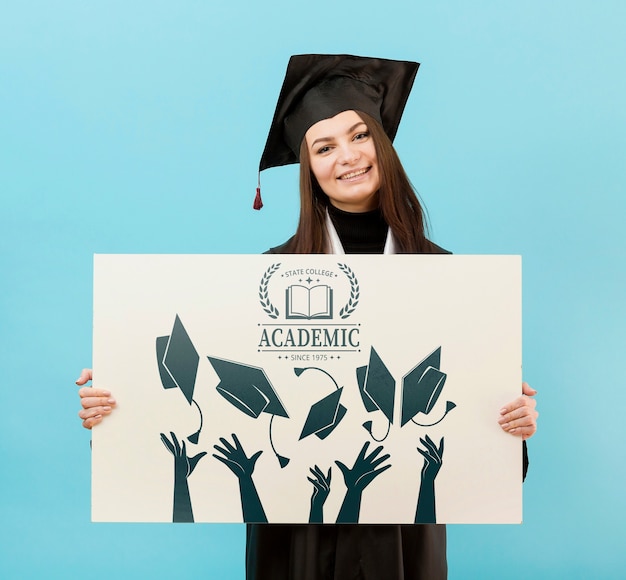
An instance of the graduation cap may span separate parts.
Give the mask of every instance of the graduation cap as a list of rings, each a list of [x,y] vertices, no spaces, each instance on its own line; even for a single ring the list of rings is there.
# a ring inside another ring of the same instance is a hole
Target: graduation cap
[[[372,346],[370,352],[369,365],[356,368],[356,373],[359,389],[364,406],[369,413],[378,410],[382,411],[388,420],[388,425],[386,435],[381,439],[376,439],[372,432],[372,421],[367,421],[362,425],[370,434],[375,441],[379,442],[384,440],[389,433],[390,427],[393,422],[394,400],[396,382],[391,374],[374,348]]]
[[[300,440],[314,433],[319,439],[325,439],[334,429],[345,415],[347,410],[344,406],[339,403],[343,388],[339,388],[316,403],[312,405],[299,438]]]
[[[290,58],[265,147],[259,164],[259,173],[265,169],[299,162],[300,146],[307,130],[318,121],[330,118],[344,111],[353,110],[364,112],[380,122],[390,140],[394,138],[420,63],[404,61],[346,55],[305,54],[294,56]],[[262,208],[258,189],[254,209]]]
[[[310,435],[315,434],[318,438],[323,440],[331,434],[345,415],[348,409],[339,402],[344,387],[339,387],[334,378],[326,370],[316,367],[298,368],[294,368],[295,375],[299,376],[306,370],[317,370],[322,372],[329,376],[335,385],[336,390],[311,406],[302,431],[298,440],[300,440]]]
[[[438,421],[428,424],[417,423],[413,418],[419,413],[428,414],[435,405],[444,386],[447,375],[439,370],[441,353],[441,347],[440,346],[402,378],[402,409],[401,426],[405,425],[409,420],[420,426],[432,426],[440,422],[457,404],[447,400],[445,413]]]
[[[263,369],[249,365],[209,356],[208,359],[221,380],[215,389],[235,407],[250,417],[257,418],[262,412],[271,415],[269,430],[269,436],[271,446],[282,468],[288,464],[289,459],[278,454],[273,443],[271,431],[274,415],[289,418],[288,414]]]
[[[156,337],[156,352],[158,368],[162,385],[166,389],[179,388],[189,403],[196,405],[200,414],[200,428],[187,439],[194,444],[198,442],[203,423],[202,414],[199,406],[193,397],[199,361],[199,356],[178,315],[176,316],[171,335]]]

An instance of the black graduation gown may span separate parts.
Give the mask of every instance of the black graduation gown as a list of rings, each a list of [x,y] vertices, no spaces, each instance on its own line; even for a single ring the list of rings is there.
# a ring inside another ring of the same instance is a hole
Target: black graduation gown
[[[270,524],[247,524],[246,571],[247,580],[414,580],[422,579],[437,580],[447,578],[446,543],[446,529],[444,525],[427,524],[423,525],[314,524],[294,525]]]
[[[246,543],[246,580],[441,580],[447,578],[446,539],[446,525],[428,524],[410,525],[330,524],[248,524]],[[288,243],[271,249],[267,253],[285,253]],[[451,253],[433,244],[432,253]],[[524,477],[527,469],[526,448],[524,444]]]

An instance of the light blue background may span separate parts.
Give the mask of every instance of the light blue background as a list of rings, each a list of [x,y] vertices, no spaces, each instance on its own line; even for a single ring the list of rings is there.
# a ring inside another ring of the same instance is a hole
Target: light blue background
[[[522,253],[524,268],[524,376],[539,391],[540,433],[530,443],[531,469],[525,488],[525,523],[521,526],[449,526],[450,578],[619,578],[625,574],[625,408],[626,163],[626,3],[615,1],[344,2],[160,1],[108,2],[25,0],[0,4],[0,272],[1,452],[0,577],[9,578],[205,577],[243,578],[244,527],[231,525],[91,525],[89,434],[79,423],[75,377],[91,361],[92,253],[257,253],[282,242],[293,232],[297,217],[297,168],[268,170],[261,176],[266,207],[259,213],[251,210],[259,160],[289,54],[310,52],[338,52],[416,60],[423,62],[396,141],[399,154],[430,212],[433,240],[457,253]]]

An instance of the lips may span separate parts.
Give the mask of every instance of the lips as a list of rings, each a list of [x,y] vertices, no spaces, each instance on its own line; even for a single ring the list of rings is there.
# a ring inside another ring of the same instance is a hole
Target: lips
[[[371,167],[366,167],[368,168],[365,168],[349,172],[342,175],[337,179],[341,180],[348,180],[356,178],[361,176],[370,171]]]

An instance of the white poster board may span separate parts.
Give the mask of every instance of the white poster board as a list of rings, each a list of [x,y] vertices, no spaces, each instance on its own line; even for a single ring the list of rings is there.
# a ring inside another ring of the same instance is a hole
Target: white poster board
[[[500,407],[521,394],[521,260],[519,256],[345,255],[96,255],[95,260],[94,305],[94,386],[110,389],[119,404],[93,434],[93,484],[92,517],[94,521],[162,522],[175,521],[218,522],[266,521],[276,523],[336,522],[383,523],[520,523],[522,518],[521,439],[504,433],[497,423]]]

